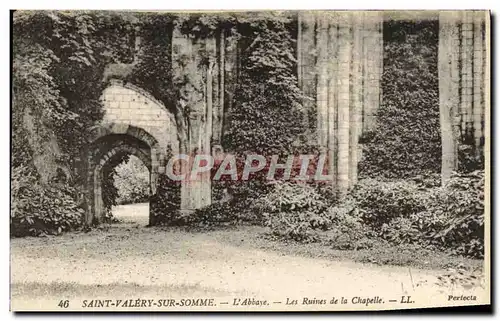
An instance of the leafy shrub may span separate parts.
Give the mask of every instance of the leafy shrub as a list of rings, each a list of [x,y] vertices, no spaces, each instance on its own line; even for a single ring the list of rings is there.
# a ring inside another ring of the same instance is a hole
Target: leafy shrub
[[[234,207],[228,202],[216,202],[206,207],[194,211],[194,212],[187,215],[181,215],[172,223],[175,225],[179,225],[193,227],[218,227],[222,226],[235,225],[241,222],[241,216],[238,209]]]
[[[384,224],[388,224],[395,218],[400,217],[404,217],[408,218],[411,214],[420,212],[425,210],[425,189],[412,182],[402,181],[390,181],[386,182],[370,179],[366,179],[359,182],[351,193],[350,197],[354,199],[357,207],[360,211],[364,223],[376,230],[379,231]]]
[[[418,244],[423,240],[422,236],[423,228],[419,228],[419,223],[423,220],[417,215],[413,214],[408,217],[396,217],[391,220],[388,224],[384,224],[381,228],[381,234],[383,238],[391,243],[396,244]]]
[[[474,138],[469,136],[469,137],[466,136],[461,144],[458,145],[458,156],[459,172],[468,173],[478,170],[484,169],[484,149],[482,145],[478,150],[474,143]]]
[[[237,182],[231,181],[213,181],[212,197],[217,200],[210,205],[187,215],[180,216],[174,224],[190,226],[207,227],[234,225],[242,223],[249,224],[261,225],[263,221],[262,211],[258,206],[256,201],[264,195],[269,188],[264,182],[254,181]]]
[[[331,222],[326,211],[327,207],[327,202],[312,186],[304,184],[293,184],[289,182],[279,182],[274,185],[273,190],[259,201],[257,206],[262,210],[265,221],[265,225],[270,227],[273,234],[300,241],[319,241],[317,230],[328,230],[331,224]]]
[[[258,207],[263,211],[265,219],[265,225],[270,227],[272,233],[277,236],[302,242],[321,242],[338,249],[355,249],[372,247],[369,238],[373,233],[363,224],[359,213],[352,203],[344,203],[338,206],[332,205],[332,199],[325,198],[319,191],[323,191],[326,195],[330,195],[328,188],[322,189],[310,184],[294,184],[287,182],[275,183],[273,191],[258,201]]]
[[[109,164],[103,168],[101,181],[102,185],[102,195],[104,214],[103,222],[112,222],[115,220],[113,216],[112,210],[113,206],[117,205],[118,194],[118,190],[115,184],[114,177],[115,179],[115,173],[113,165]]]
[[[151,222],[154,225],[162,223],[172,224],[177,220],[178,220],[181,201],[181,182],[169,179],[167,175],[160,175],[158,179],[158,186],[155,194],[150,197],[150,210],[152,215]]]
[[[331,222],[329,230],[323,238],[334,248],[337,249],[346,250],[355,249],[355,250],[373,247],[375,234],[370,227],[363,223],[362,217],[360,212],[357,208],[355,203],[351,200],[347,200],[341,204],[333,206],[328,209],[328,217]]]
[[[336,204],[338,201],[338,195],[336,186],[335,186],[329,182],[318,182],[314,184],[315,190],[331,205]]]
[[[440,187],[441,185],[441,174],[439,173],[425,172],[423,173],[415,176],[409,179],[410,182],[414,182],[416,184],[421,187],[428,188]]]
[[[478,171],[467,174],[455,174],[447,185],[429,192],[429,200],[426,210],[410,216],[411,228],[405,231],[399,230],[399,238],[403,237],[407,238],[412,235],[412,242],[444,250],[448,250],[455,254],[459,254],[467,256],[480,258],[484,256],[484,172]],[[391,222],[394,228],[396,222]]]
[[[128,204],[148,201],[150,194],[150,180],[148,168],[143,164],[141,160],[134,156],[130,156],[129,160],[117,166],[114,171],[114,185],[116,186],[118,195],[116,202],[119,204]]]
[[[309,185],[303,184],[294,184],[290,182],[278,182],[274,184],[273,191],[264,198],[261,203],[268,212],[268,213],[287,212],[309,210],[320,213],[319,212],[326,210],[327,204],[323,198],[314,188]]]
[[[482,258],[484,255],[484,171],[475,171],[467,174],[455,174],[444,188],[441,202],[438,205],[436,211],[442,211],[448,214],[450,219],[446,221],[445,228],[438,233],[435,237],[440,240],[442,245],[452,249],[455,253],[469,256]]]
[[[72,197],[74,190],[61,184],[56,184],[49,186],[45,186],[41,185],[35,175],[26,166],[21,166],[12,168],[12,183],[11,187],[12,195],[12,204],[10,220],[11,228],[10,232],[11,236],[36,236],[50,234],[59,234],[64,231],[67,231],[81,224],[84,211],[76,203]]]
[[[379,236],[393,244],[415,244],[431,249],[447,250],[455,254],[481,258],[484,254],[484,171],[476,171],[468,174],[455,174],[446,186],[423,189],[414,183],[408,182],[378,182],[370,180],[362,180],[351,194],[361,214],[363,222],[374,229]]]

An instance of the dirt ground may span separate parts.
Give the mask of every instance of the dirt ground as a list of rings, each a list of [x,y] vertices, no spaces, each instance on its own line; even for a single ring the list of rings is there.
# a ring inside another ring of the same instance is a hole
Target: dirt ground
[[[421,269],[397,266],[382,266],[366,263],[358,263],[336,257],[307,255],[307,245],[290,250],[286,244],[271,248],[268,240],[263,239],[264,229],[257,227],[242,227],[231,229],[197,232],[171,228],[147,227],[147,208],[143,205],[133,205],[115,209],[115,215],[125,221],[87,232],[68,233],[63,235],[38,238],[19,238],[11,240],[11,283],[12,307],[16,310],[30,308],[57,309],[61,300],[70,300],[72,310],[80,308],[83,301],[96,298],[195,297],[210,297],[228,301],[232,298],[262,298],[277,303],[274,307],[280,309],[287,299],[321,298],[344,297],[348,298],[378,296],[383,298],[388,305],[390,300],[397,300],[399,305],[402,296],[410,295],[421,300],[416,303],[446,301],[449,295],[459,295],[463,289],[437,285],[438,277],[445,272],[440,269]],[[477,293],[484,296],[484,288],[467,289],[466,294]],[[479,298],[467,304],[478,304]]]

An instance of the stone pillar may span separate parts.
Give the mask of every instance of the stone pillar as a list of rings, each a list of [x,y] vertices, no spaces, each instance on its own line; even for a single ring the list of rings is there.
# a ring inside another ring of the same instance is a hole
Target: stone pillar
[[[298,34],[297,38],[298,78],[299,85],[305,97],[302,102],[304,109],[303,121],[306,128],[315,130],[316,122],[311,116],[316,112],[316,80],[317,76],[316,63],[316,13],[312,12],[307,12],[301,11],[298,15]]]
[[[350,104],[350,144],[349,142],[350,150],[349,179],[349,187],[356,185],[358,173],[357,169],[359,152],[358,147],[358,141],[361,133],[362,123],[363,83],[363,75],[362,71],[363,63],[363,40],[362,36],[363,28],[363,12],[357,12],[353,14],[352,29],[352,56],[350,88],[351,95]]]
[[[459,113],[459,96],[458,59],[460,42],[459,29],[459,13],[455,12],[446,12],[442,11],[439,15],[439,35],[438,64],[440,107],[440,117],[442,148],[442,181],[448,180],[452,172],[457,168],[458,152],[458,134],[456,128],[456,120]]]
[[[490,150],[490,138],[489,134],[491,129],[491,122],[490,118],[491,114],[490,91],[491,86],[490,73],[491,50],[490,33],[491,20],[488,11],[478,13],[478,15],[482,15],[484,20],[482,23],[483,26],[482,31],[482,39],[481,43],[482,47],[482,77],[483,89],[481,92],[483,111],[481,117],[482,122],[481,135],[484,141],[484,154],[489,156]],[[485,157],[485,165],[487,169],[489,167],[490,157]]]
[[[233,106],[234,95],[237,87],[238,79],[237,71],[238,65],[238,44],[236,36],[236,31],[233,26],[233,29],[224,29],[221,34],[220,53],[219,53],[221,64],[221,84],[222,88],[220,92],[222,94],[221,98],[222,102],[221,129],[221,142],[223,138],[224,133],[228,131],[230,123],[230,117]]]
[[[473,81],[473,113],[474,143],[477,148],[481,145],[481,138],[484,134],[483,127],[485,103],[484,94],[487,84],[484,80],[485,64],[486,61],[485,56],[485,42],[484,38],[485,16],[484,12],[478,11],[480,12],[474,12],[473,23],[473,41],[474,45],[473,52]]]
[[[363,97],[362,123],[363,121],[362,132],[372,130],[376,120],[375,114],[381,103],[381,81],[383,65],[383,38],[382,29],[383,19],[382,12],[376,11],[368,11],[364,13],[363,32]]]
[[[328,49],[329,41],[328,37],[329,21],[327,16],[324,14],[322,15],[318,15],[317,19],[316,38],[317,38],[316,45],[317,60],[316,64],[317,68],[316,99],[316,104],[317,126],[316,124],[317,142],[318,146],[325,148],[328,144],[328,112],[329,108],[328,93],[328,74],[329,70],[328,67],[330,59]]]
[[[338,45],[337,41],[338,37],[338,24],[336,14],[330,14],[329,19],[328,56],[329,56],[328,87],[328,140],[326,145],[328,152],[328,172],[333,175],[333,180],[332,182],[333,186],[337,186],[337,156],[338,146],[337,137],[338,125],[337,121],[338,117],[338,73],[339,69],[338,56]]]
[[[350,151],[350,116],[351,106],[350,83],[350,77],[352,54],[352,12],[343,12],[338,14],[339,18],[338,33],[338,73],[337,77],[338,103],[338,124],[337,139],[338,143],[337,164],[337,183],[339,195],[342,197],[347,193],[350,185],[349,179]]]
[[[485,51],[486,43],[484,35],[486,31],[485,27],[488,11],[441,11],[439,15],[439,82],[441,131],[443,151],[442,158],[442,177],[445,182],[450,176],[452,171],[458,168],[458,144],[468,144],[473,146],[478,156],[483,152],[485,101],[485,89],[489,82],[486,78],[487,71],[485,67],[487,56]]]
[[[225,53],[225,39],[224,30],[222,29],[218,32],[214,49],[212,49],[214,53],[213,57],[212,57],[214,64],[212,80],[213,86],[213,99],[214,103],[213,110],[213,142],[221,145],[224,105],[224,75]]]
[[[102,164],[100,164],[95,167],[93,177],[94,181],[93,196],[94,203],[93,210],[94,208],[93,214],[90,219],[90,222],[88,222],[88,225],[92,224],[96,221],[101,222],[104,214],[104,206],[102,198],[102,189],[101,185],[102,175],[101,177]]]
[[[172,61],[174,77],[174,82],[180,89],[180,103],[183,107],[183,116],[186,121],[187,133],[185,140],[180,142],[182,151],[190,155],[192,161],[196,154],[212,155],[212,146],[220,146],[222,142],[224,133],[227,128],[232,107],[237,84],[238,48],[234,30],[221,28],[211,36],[204,38],[196,38],[182,33],[179,27],[174,27],[172,42]],[[200,208],[211,204],[211,182],[210,171],[198,175],[195,180],[187,179],[181,183],[181,210],[191,210]],[[187,167],[184,161],[182,166]]]
[[[183,150],[190,155],[192,161],[196,154],[210,154],[211,150],[213,106],[213,79],[215,39],[211,38],[205,39],[196,39],[188,35],[182,34],[179,27],[175,27],[173,32],[172,45],[172,64],[175,84],[180,87],[180,102],[183,107],[183,116],[186,120],[187,128],[187,134],[186,141],[180,143],[184,146]],[[210,172],[201,173],[194,179],[190,179],[190,170],[183,168],[186,177],[181,184],[181,210],[194,210],[211,204],[211,187]],[[186,162],[181,163],[186,167]]]
[[[472,22],[471,12],[465,11],[460,12],[460,52],[461,56],[460,95],[461,137],[472,137],[472,113],[473,91],[473,60],[474,38],[473,31],[474,25]]]
[[[380,82],[383,58],[382,27],[382,16],[380,12],[316,12],[299,14],[298,54],[298,70],[299,84],[304,93],[314,99],[305,99],[303,103],[305,110],[315,115],[315,130],[320,151],[328,153],[328,164],[329,174],[333,174],[333,184],[337,187],[340,196],[344,195],[357,182],[357,165],[360,159],[360,146],[358,142],[363,130],[370,130],[375,122],[375,113],[380,104],[381,95]]]

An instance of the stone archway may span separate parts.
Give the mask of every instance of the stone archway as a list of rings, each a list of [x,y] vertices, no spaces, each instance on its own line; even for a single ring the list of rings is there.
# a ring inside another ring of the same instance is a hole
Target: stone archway
[[[95,217],[101,221],[105,214],[104,209],[103,186],[104,179],[103,175],[105,171],[115,167],[123,160],[123,156],[132,155],[140,159],[144,165],[148,168],[150,179],[150,186],[148,199],[151,199],[156,187],[156,182],[151,180],[151,157],[148,153],[128,145],[119,145],[114,147],[107,152],[102,159],[105,162],[100,162],[95,166],[93,178],[94,184],[94,199]]]
[[[132,125],[117,123],[112,123],[104,125],[98,125],[93,127],[89,130],[88,141],[88,147],[86,151],[88,168],[87,177],[87,204],[88,208],[85,223],[89,225],[101,222],[104,217],[105,211],[103,200],[102,180],[103,176],[103,170],[108,166],[116,166],[118,159],[125,155],[133,155],[139,158],[149,170],[150,174],[150,200],[157,192],[158,180],[160,172],[160,159],[164,159],[158,141],[144,129]],[[150,214],[150,224],[151,222],[151,212]]]

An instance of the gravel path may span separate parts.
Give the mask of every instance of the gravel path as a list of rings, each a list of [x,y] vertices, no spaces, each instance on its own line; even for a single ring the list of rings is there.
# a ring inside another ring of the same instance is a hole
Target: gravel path
[[[447,295],[459,293],[434,284],[442,271],[411,269],[407,267],[379,266],[327,259],[309,258],[260,249],[252,240],[259,236],[263,229],[252,227],[242,227],[238,229],[201,232],[188,232],[179,230],[144,227],[144,216],[140,224],[132,223],[126,212],[122,217],[126,222],[86,233],[70,233],[55,237],[12,239],[11,244],[11,276],[13,303],[14,308],[32,307],[35,300],[40,308],[49,306],[54,310],[56,302],[63,298],[75,300],[91,299],[95,297],[183,297],[211,297],[222,298],[247,297],[283,302],[272,307],[280,309],[288,298],[302,302],[304,297],[330,300],[334,297],[347,297],[350,303],[354,296],[366,297],[379,296],[388,304],[389,300],[401,300],[402,295],[412,295],[417,304],[446,301]]]

